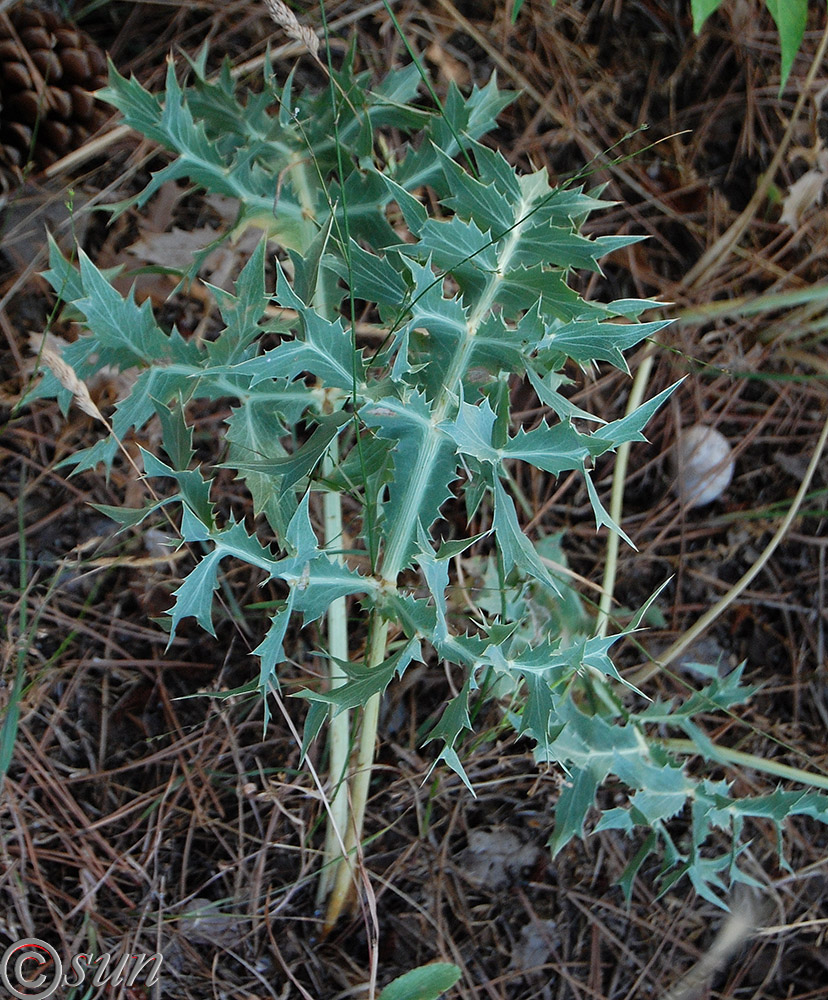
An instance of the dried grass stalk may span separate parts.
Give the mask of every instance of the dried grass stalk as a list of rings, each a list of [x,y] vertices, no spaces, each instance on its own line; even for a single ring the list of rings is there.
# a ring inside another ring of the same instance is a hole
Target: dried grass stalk
[[[283,28],[288,37],[303,44],[312,56],[318,59],[319,40],[312,28],[301,25],[296,16],[282,0],[264,0],[265,4],[271,17],[279,26]]]

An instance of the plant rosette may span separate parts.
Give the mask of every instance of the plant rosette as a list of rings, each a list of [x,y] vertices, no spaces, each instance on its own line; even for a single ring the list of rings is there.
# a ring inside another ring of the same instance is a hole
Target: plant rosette
[[[565,367],[607,364],[627,371],[623,353],[666,326],[640,317],[658,304],[649,300],[585,301],[568,283],[573,269],[599,270],[599,258],[639,239],[628,236],[585,237],[581,225],[606,203],[579,183],[552,185],[545,169],[523,174],[481,141],[511,98],[494,80],[464,97],[452,84],[443,105],[421,100],[417,65],[393,70],[379,83],[354,71],[352,51],[323,93],[295,92],[292,73],[281,87],[266,63],[262,92],[238,98],[228,66],[215,81],[205,75],[205,54],[191,63],[191,83],[182,88],[170,63],[164,94],[155,95],[113,70],[101,97],[120,110],[125,122],[172,153],[133,204],[140,208],[168,181],[183,181],[238,201],[238,228],[255,222],[279,248],[274,291],[265,287],[266,242],[263,238],[229,293],[212,287],[223,325],[215,338],[200,343],[159,326],[147,301],[140,306],[79,250],[77,268],[52,244],[47,280],[86,332],[64,350],[62,360],[83,384],[107,367],[138,374],[111,416],[111,433],[72,457],[73,472],[112,467],[124,439],[158,420],[164,453],[139,449],[144,477],[177,484],[139,509],[103,507],[124,529],[151,525],[165,510],[199,558],[177,590],[167,619],[170,637],[189,616],[214,636],[213,603],[222,567],[234,560],[257,568],[282,596],[255,651],[266,724],[271,694],[278,688],[289,624],[325,622],[329,686],[307,683],[304,751],[329,720],[332,822],[326,850],[325,889],[332,891],[329,926],[351,891],[375,746],[380,697],[415,661],[452,663],[463,680],[426,738],[440,743],[438,756],[470,786],[461,758],[473,708],[488,690],[513,691],[508,719],[534,744],[537,761],[565,773],[550,844],[556,852],[586,828],[644,834],[620,882],[628,895],[646,857],[659,849],[663,888],[686,876],[699,893],[718,904],[729,880],[752,881],[737,865],[744,819],[757,815],[780,826],[789,814],[803,813],[826,820],[828,799],[799,791],[736,799],[726,781],[688,772],[660,735],[670,729],[693,740],[694,752],[718,767],[718,753],[693,720],[698,713],[733,708],[753,692],[740,684],[741,670],[711,682],[681,705],[657,703],[635,712],[609,650],[642,619],[610,637],[594,633],[582,614],[537,614],[527,629],[526,608],[564,607],[561,589],[518,518],[514,470],[524,463],[553,478],[573,472],[583,478],[598,527],[619,531],[602,505],[590,475],[596,459],[644,436],[642,430],[672,389],[663,390],[624,418],[609,421],[578,408],[566,395]],[[241,511],[218,517],[209,465],[196,463],[187,411],[204,400],[232,400],[222,461],[245,482],[252,496],[257,528],[245,527]],[[454,559],[472,556],[498,589],[471,614],[451,601]],[[531,427],[517,426],[510,409],[510,385],[520,379],[531,385],[547,414]],[[28,399],[57,397],[67,409],[73,392],[46,370]],[[595,792],[608,780],[627,790],[621,803],[598,813]],[[359,637],[370,636],[364,661],[353,659],[348,627],[360,608]],[[452,497],[452,538],[438,541],[433,526]],[[380,337],[364,347],[357,333],[356,315],[369,316]],[[667,824],[684,809],[691,815],[685,840],[676,841]],[[349,549],[342,550],[343,501],[349,511]],[[407,140],[396,150],[383,136],[394,132]],[[354,725],[360,737],[355,761],[349,755]]]

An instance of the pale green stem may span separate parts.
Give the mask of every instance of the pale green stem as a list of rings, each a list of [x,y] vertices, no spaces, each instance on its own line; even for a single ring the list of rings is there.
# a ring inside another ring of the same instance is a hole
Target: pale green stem
[[[334,862],[341,854],[341,844],[346,835],[348,819],[348,792],[346,779],[350,749],[350,714],[346,709],[335,714],[335,706],[331,706],[328,735],[329,773],[332,792],[328,816],[323,860],[317,894],[317,902],[321,903],[329,892],[336,868]],[[337,661],[345,661],[348,657],[347,603],[343,596],[332,601],[327,612],[330,689],[335,690],[346,682],[347,676]],[[323,495],[324,535],[326,549],[342,547],[342,518],[341,495],[329,489]],[[338,438],[334,437],[323,461],[323,475],[331,474],[338,461]],[[342,562],[342,555],[332,555],[333,559]]]
[[[458,396],[463,377],[468,368],[478,329],[493,306],[498,290],[521,235],[522,224],[518,224],[504,240],[498,270],[491,274],[479,300],[469,315],[465,336],[456,348],[433,408],[431,420],[431,431],[425,439],[418,461],[422,474],[410,478],[399,518],[395,523],[383,556],[382,575],[384,580],[394,585],[405,563],[405,557],[424,493],[428,486],[432,468],[442,446],[442,434],[436,429],[448,415]],[[354,885],[353,853],[361,841],[364,814],[371,775],[379,711],[379,696],[373,696],[364,708],[357,772],[353,781],[351,811],[352,824],[348,830],[348,858],[340,864],[333,893],[330,898],[325,923],[325,933],[329,933],[338,919]],[[389,623],[374,616],[368,664],[373,667],[384,661]],[[522,205],[516,214],[519,219],[525,215]]]
[[[728,762],[803,784],[828,790],[828,775],[808,771],[741,751],[716,745],[716,757]],[[661,746],[678,753],[697,755],[701,753],[700,748],[690,739],[666,738],[657,741]]]
[[[509,261],[520,239],[522,228],[522,223],[513,229],[505,239],[498,269],[491,275],[479,300],[469,315],[465,336],[456,348],[448,368],[440,391],[436,398],[431,418],[432,432],[425,441],[419,463],[424,475],[411,478],[401,514],[395,525],[383,560],[382,575],[387,582],[395,583],[404,563],[404,558],[420,507],[423,494],[427,488],[432,467],[438,455],[442,442],[441,433],[435,429],[445,419],[458,396],[463,377],[468,368],[478,329],[492,307],[504,274],[508,272]],[[525,213],[521,205],[516,216],[522,219]]]
[[[596,634],[602,637],[606,636],[609,624],[615,584],[620,537],[615,531],[610,531],[607,539],[606,558],[596,626]],[[630,442],[624,442],[618,448],[613,477],[609,516],[620,527],[623,514],[623,502],[630,447]],[[654,361],[654,345],[650,342],[635,377],[626,409],[625,415],[629,415],[641,405]]]
[[[338,865],[333,890],[330,897],[322,935],[327,935],[334,927],[356,884],[355,857],[360,844],[370,784],[378,724],[380,697],[378,693],[371,697],[364,707],[362,717],[362,726],[355,772],[351,785],[350,819],[345,838],[346,855]],[[372,634],[368,660],[368,666],[376,666],[384,660],[390,624],[375,613],[372,617]]]

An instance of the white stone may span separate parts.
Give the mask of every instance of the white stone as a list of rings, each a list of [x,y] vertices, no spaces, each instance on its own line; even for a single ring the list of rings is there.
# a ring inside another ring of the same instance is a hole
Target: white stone
[[[726,438],[715,428],[699,423],[682,430],[673,452],[674,492],[687,507],[703,506],[712,502],[720,497],[732,480],[734,467],[731,448]]]

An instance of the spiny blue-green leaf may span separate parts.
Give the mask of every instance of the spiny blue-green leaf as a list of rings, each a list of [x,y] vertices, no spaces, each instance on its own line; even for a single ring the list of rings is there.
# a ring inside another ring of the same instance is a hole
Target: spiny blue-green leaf
[[[491,183],[506,201],[510,203],[516,203],[522,195],[518,172],[505,158],[499,149],[492,148],[476,141],[471,147],[480,182]]]
[[[498,266],[497,253],[490,234],[482,232],[473,221],[465,222],[456,216],[442,222],[431,218],[424,224],[418,244],[401,244],[396,247],[400,252],[423,262],[430,258],[434,266],[441,271],[452,274],[465,293],[480,293],[489,275],[494,274]]]
[[[178,470],[187,469],[195,454],[192,445],[192,428],[186,424],[182,401],[180,396],[171,407],[156,401],[155,409],[161,423],[163,446],[172,463],[172,467]]]
[[[583,186],[575,187],[559,186],[553,189],[550,197],[544,197],[541,203],[537,205],[533,218],[535,222],[545,221],[553,225],[562,227],[573,226],[579,229],[590,215],[596,211],[614,206],[616,202],[596,197],[591,193],[585,193]],[[596,189],[597,193],[602,189]]]
[[[246,141],[267,141],[274,120],[266,113],[268,109],[278,97],[278,90],[265,87],[261,93],[248,92],[246,104],[242,105],[235,96],[236,86],[232,76],[232,67],[228,57],[223,61],[218,77],[214,80],[208,80],[206,64],[207,46],[204,45],[194,60],[182,53],[194,72],[194,86],[188,89],[187,99],[195,117],[203,119],[211,137],[232,137],[240,147]],[[263,75],[268,78],[266,67]]]
[[[318,305],[317,296],[319,287],[321,263],[328,247],[334,220],[332,215],[315,236],[306,250],[302,253],[291,251],[290,256],[294,269],[294,290],[301,301],[311,305]]]
[[[306,490],[287,528],[285,539],[291,553],[297,564],[309,561],[320,553],[317,537],[311,524],[309,504],[310,500],[310,492]]]
[[[431,412],[424,395],[410,392],[404,401],[388,398],[360,409],[360,418],[370,427],[375,428],[379,436],[396,442],[394,450],[394,478],[388,488],[388,499],[383,508],[385,538],[397,538],[398,551],[394,555],[402,565],[408,565],[414,553],[416,541],[416,526],[419,521],[428,530],[439,515],[440,507],[451,495],[449,487],[456,476],[457,459],[450,438],[431,423]]]
[[[328,692],[321,692],[304,689],[297,692],[295,696],[325,703],[336,707],[337,713],[345,710],[364,706],[374,695],[382,693],[396,674],[401,678],[407,666],[415,659],[421,660],[420,644],[416,639],[412,639],[400,650],[376,666],[342,661],[337,661],[350,679],[339,687]]]
[[[324,485],[338,492],[348,493],[368,504],[374,502],[385,484],[391,480],[393,463],[391,454],[385,440],[363,434],[361,442],[353,446],[335,468],[320,478]]]
[[[150,132],[144,133],[178,154],[175,164],[178,170],[183,171],[177,176],[185,176],[217,193],[233,196],[236,192],[224,162],[215,144],[208,139],[203,123],[195,121],[176,78],[174,60],[168,59],[165,90],[161,117],[156,118]],[[126,111],[122,108],[125,118],[129,124],[133,124]]]
[[[539,426],[528,432],[521,427],[516,435],[508,441],[503,451],[503,457],[519,459],[556,476],[563,472],[582,468],[586,458],[607,451],[608,445],[603,439],[603,428],[600,438],[578,433],[571,424],[562,422],[551,428],[543,421]]]
[[[351,347],[351,338],[339,320],[331,324],[317,316],[311,327],[309,336],[304,340],[288,340],[262,355],[225,370],[230,374],[251,376],[251,388],[266,380],[292,380],[305,373],[313,375],[326,387],[351,391],[355,372],[357,385],[361,386],[363,375],[363,365],[360,357],[355,357]],[[218,368],[213,371],[219,375],[223,370]]]
[[[538,352],[540,358],[562,356],[583,363],[599,360],[607,361],[624,372],[630,373],[622,353],[667,326],[670,320],[628,324],[602,322],[598,319],[589,318],[565,323],[550,329]]]
[[[265,714],[265,728],[269,721],[269,704],[267,696],[272,684],[278,691],[279,686],[278,667],[286,658],[283,644],[288,624],[291,616],[294,590],[291,588],[286,604],[271,619],[271,623],[265,638],[250,654],[260,657],[260,668],[258,686],[263,697]]]
[[[311,702],[307,709],[304,722],[299,766],[302,766],[312,745],[330,714],[329,708],[322,702]]]
[[[565,782],[555,810],[555,827],[548,844],[552,849],[553,858],[575,836],[583,836],[584,825],[588,812],[593,806],[598,786],[605,776],[595,772],[588,766],[575,768]]]
[[[469,714],[469,700],[471,689],[471,676],[467,677],[459,694],[449,700],[438,721],[429,731],[424,741],[424,745],[436,739],[441,739],[448,748],[452,749],[463,731],[472,731],[472,724]]]
[[[379,256],[364,250],[352,237],[348,251],[348,261],[331,258],[326,259],[341,277],[348,281],[349,287],[355,298],[398,308],[406,299],[408,292],[408,286],[402,274],[390,262],[387,256]]]
[[[47,234],[49,253],[49,269],[43,272],[43,276],[51,285],[55,292],[62,301],[73,302],[81,298],[84,294],[83,287],[79,272],[70,261],[66,259],[51,234]]]
[[[527,342],[525,317],[513,328],[506,324],[501,313],[489,313],[480,324],[475,333],[471,356],[469,362],[469,369],[483,368],[494,374],[507,373],[520,377],[526,369],[525,346]]]
[[[637,243],[646,238],[641,236],[598,237],[590,239],[581,235],[570,227],[551,226],[548,222],[540,222],[523,227],[511,261],[513,266],[521,265],[527,268],[537,264],[552,265],[565,269],[583,269],[600,273],[598,259],[626,246]]]
[[[318,555],[308,563],[299,578],[289,577],[296,583],[295,610],[303,614],[305,624],[315,621],[325,613],[332,602],[340,597],[369,592],[375,589],[377,584],[373,578],[361,576],[358,572],[330,559],[326,554]],[[289,579],[286,575],[282,573],[283,579]]]
[[[397,334],[398,350],[407,349],[407,359],[414,367],[421,363],[426,366],[425,387],[431,396],[436,396],[442,386],[445,371],[459,345],[463,343],[468,334],[468,313],[457,297],[445,298],[442,289],[442,280],[436,280],[429,262],[422,265],[412,260],[409,265],[414,284],[411,294],[412,301],[410,321]],[[406,333],[405,343],[401,338]]]
[[[195,617],[201,627],[215,637],[212,615],[213,593],[219,586],[217,577],[220,561],[228,553],[216,548],[201,559],[174,593],[176,600],[169,612],[172,619],[170,634],[170,643],[174,637],[178,625],[184,617]]]
[[[649,299],[641,299],[634,298],[614,300],[606,305],[608,315],[615,316],[623,316],[629,319],[637,319],[644,312],[653,309],[663,309],[668,303],[658,301]]]
[[[568,286],[564,272],[538,264],[528,268],[519,265],[510,268],[501,280],[497,292],[497,301],[508,315],[514,315],[537,307],[544,318],[570,321],[594,312],[603,316],[603,310],[585,302],[576,291]]]
[[[742,685],[742,678],[746,663],[744,661],[723,677],[715,676],[708,685],[690,695],[674,713],[675,718],[689,717],[702,712],[709,712],[713,709],[728,709],[736,705],[745,704],[761,687]]]
[[[266,305],[264,268],[265,262],[266,240],[262,238],[237,279],[234,294],[214,286],[208,285],[219,306],[225,328],[216,340],[207,343],[206,348],[211,365],[233,364],[245,360],[248,347],[261,333],[260,322]]]
[[[397,203],[403,215],[404,221],[413,235],[419,236],[428,218],[427,211],[420,201],[391,177],[386,174],[380,174],[387,188],[390,195]]]
[[[436,613],[436,623],[433,636],[433,641],[438,643],[448,638],[446,592],[448,585],[448,559],[443,559],[436,558],[426,533],[421,524],[418,524],[418,550],[415,558],[420,567],[433,600]]]
[[[774,792],[759,796],[754,796],[728,800],[726,806],[728,813],[733,816],[770,819],[777,823],[782,823],[789,815],[804,815],[827,824],[828,820],[828,796],[817,792],[789,791],[777,788]]]
[[[210,540],[211,532],[211,526],[195,513],[191,507],[182,503],[180,532],[183,541],[188,543],[197,542],[206,542]]]
[[[631,758],[634,763],[639,760],[649,761],[649,751],[638,728],[633,724],[626,724],[597,715],[588,715],[580,710],[569,693],[566,698],[561,699],[556,706],[557,721],[564,726],[551,745],[549,751],[550,757],[567,767],[580,768],[589,768],[600,775],[600,782],[611,772],[619,754],[623,754]]]
[[[303,337],[286,341],[261,356],[232,367],[229,372],[251,376],[251,387],[266,379],[282,379],[291,380],[306,372],[318,378],[324,385],[351,391],[355,377],[358,385],[364,377],[364,365],[360,354],[353,354],[351,334],[344,329],[340,320],[329,322],[299,299],[290,287],[278,263],[277,297],[280,304],[297,311],[302,319]],[[222,373],[224,369],[216,369],[216,373]]]
[[[226,439],[229,445],[227,460],[238,468],[246,464],[284,457],[287,453],[280,440],[287,430],[279,419],[279,412],[286,412],[287,421],[292,425],[298,421],[308,401],[305,391],[300,392],[300,403],[295,410],[280,405],[280,395],[274,386],[271,399],[266,384],[261,384],[241,406],[233,409],[226,421],[227,428]],[[279,480],[251,468],[243,477],[252,495],[254,515],[264,513],[277,537],[283,537],[289,520],[296,508],[296,499],[293,492],[281,490]]]
[[[79,249],[80,271],[85,295],[74,303],[83,313],[99,344],[99,350],[107,350],[107,359],[123,368],[138,364],[156,363],[168,355],[169,339],[156,323],[148,299],[139,307],[135,302],[131,290],[126,300],[119,294],[83,251]]]
[[[416,637],[425,638],[434,633],[436,619],[436,612],[431,602],[425,599],[418,599],[409,594],[405,594],[398,591],[378,593],[372,606],[380,609],[384,617],[399,624],[408,638]]]
[[[465,551],[479,540],[488,535],[491,531],[485,531],[462,539],[446,541],[441,543],[436,554],[437,560],[451,560]]]
[[[445,116],[434,116],[433,121],[432,139],[436,147],[453,155],[457,152],[454,137],[449,131],[446,119],[452,119],[456,129],[462,140],[470,139],[475,140],[496,127],[498,117],[503,110],[516,99],[518,93],[500,90],[498,83],[496,70],[483,87],[473,86],[471,94],[464,98],[454,82],[450,82],[448,95],[444,105]]]
[[[527,374],[530,382],[538,396],[541,403],[547,406],[563,421],[570,421],[575,418],[602,424],[607,423],[603,419],[580,408],[565,397],[558,391],[561,386],[571,384],[571,380],[559,373],[553,372],[548,373],[542,377],[536,373],[532,367],[527,367]],[[604,437],[603,431],[600,431],[602,438]]]
[[[522,643],[515,649],[506,649],[504,642],[493,643],[485,651],[485,661],[499,671],[526,677],[533,676],[543,677],[546,681],[557,685],[579,670],[582,665],[581,658],[577,655],[573,655],[574,648],[570,646],[564,647],[560,637],[555,636],[534,646],[527,646]]]
[[[429,112],[413,106],[421,81],[421,77],[417,66],[413,63],[396,70],[372,86],[368,94],[375,103],[369,107],[368,113],[374,126],[389,126],[406,130],[425,127],[431,116]]]
[[[205,527],[205,531],[209,534],[213,529],[214,522],[213,505],[209,498],[211,481],[205,480],[199,470],[175,469],[162,462],[155,454],[141,447],[139,448],[146,476],[152,477],[170,477],[178,482],[181,492],[181,498],[192,512]],[[196,540],[196,536],[185,536],[186,540]],[[198,540],[206,536],[199,535]]]
[[[351,170],[341,190],[337,181],[330,181],[328,193],[335,207],[335,231],[342,234],[345,230],[345,216],[347,212],[348,231],[352,237],[378,250],[394,246],[399,240],[399,235],[391,225],[383,211],[377,211],[378,206],[384,206],[389,196],[387,188],[378,173],[372,170]]]
[[[294,192],[292,179],[288,174],[281,183],[278,218],[273,216],[273,175],[282,173],[282,166],[269,163],[265,169],[257,161],[257,155],[264,147],[261,141],[240,142],[238,133],[221,136],[208,135],[204,121],[196,120],[187,96],[177,82],[171,61],[168,68],[163,107],[160,113],[161,102],[147,94],[135,81],[125,81],[113,73],[111,86],[105,90],[107,99],[121,109],[126,122],[178,155],[169,165],[153,175],[148,185],[134,200],[141,206],[167,182],[186,178],[216,193],[240,200],[242,216],[250,221],[268,219],[270,231],[286,246],[304,250],[312,241],[315,230]],[[197,98],[193,103],[198,110],[200,104]]]
[[[306,442],[289,455],[263,462],[247,462],[238,460],[232,464],[242,472],[254,471],[281,479],[281,488],[287,490],[304,478],[311,475],[328,449],[332,441],[352,418],[347,412],[339,410],[331,414],[319,416],[316,428]]]
[[[520,735],[526,735],[535,741],[544,757],[548,757],[551,734],[551,724],[554,718],[554,701],[551,686],[543,676],[533,672],[523,674],[526,687],[526,697],[525,704],[519,718],[517,730]]]
[[[439,763],[443,762],[460,777],[469,792],[473,797],[477,797],[476,793],[468,777],[456,750],[445,744],[428,773],[429,775]]]
[[[461,151],[454,136],[459,136],[465,150],[470,147],[471,142],[494,128],[498,114],[515,99],[515,95],[498,90],[495,73],[484,88],[479,88],[475,85],[469,98],[464,98],[454,83],[450,83],[442,114],[434,114],[424,132],[423,141],[417,149],[410,150],[395,172],[395,180],[410,192],[427,184],[434,187],[442,196],[446,194],[438,149],[453,158]]]
[[[653,830],[645,839],[642,845],[628,864],[616,883],[621,887],[627,904],[631,901],[634,882],[645,861],[656,850],[658,843],[657,835]]]
[[[629,633],[625,632],[608,636],[597,635],[586,638],[577,638],[566,647],[566,655],[570,663],[578,663],[591,668],[620,683],[626,683],[608,655],[610,647]]]
[[[636,549],[635,545],[623,529],[614,521],[601,502],[589,472],[584,469],[584,479],[588,496],[596,522],[596,528],[606,527],[620,536],[631,548]]]
[[[114,63],[108,58],[108,85],[98,91],[98,97],[110,104],[120,111],[126,123],[145,136],[163,144],[166,136],[159,126],[161,115],[161,101],[144,88],[134,76],[128,79],[120,75]]]
[[[681,811],[695,790],[696,782],[687,777],[682,767],[650,763],[644,759],[632,763],[628,757],[618,755],[613,764],[612,771],[630,787],[638,790],[630,798],[630,804],[644,819],[647,826],[654,826],[658,821],[670,819]]]
[[[457,213],[462,219],[473,222],[483,229],[499,234],[503,233],[518,221],[515,215],[515,204],[520,202],[520,190],[516,180],[511,199],[495,186],[494,179],[484,175],[478,180],[453,159],[437,148],[437,152],[446,180],[446,185],[451,195],[443,200],[443,204]]]
[[[140,524],[152,513],[171,501],[166,498],[152,503],[140,508],[133,508],[93,503],[89,505],[120,525],[119,532],[127,527],[134,527]]]
[[[513,501],[506,493],[497,475],[494,475],[494,518],[493,525],[498,547],[503,557],[504,568],[507,573],[516,567],[539,581],[556,593],[557,587],[540,560],[531,544],[519,525]]]
[[[613,449],[623,442],[646,441],[642,431],[654,414],[681,383],[682,379],[642,404],[632,413],[620,419],[607,424],[600,429],[600,437],[604,440],[611,442]]]
[[[151,477],[166,477],[175,478],[175,470],[169,465],[164,462],[152,452],[145,450],[139,446],[140,453],[142,458],[145,475]]]
[[[696,856],[686,867],[686,873],[698,895],[722,909],[727,908],[722,898],[714,892],[713,888],[718,889],[723,896],[726,892],[728,887],[719,874],[729,867],[730,863],[728,856],[722,856],[715,858],[707,858]]]
[[[511,404],[511,389],[509,375],[505,372],[501,372],[498,378],[486,382],[480,389],[481,396],[487,400],[496,415],[496,419],[492,432],[492,444],[499,449],[504,448],[508,441],[510,428],[512,423]]]
[[[631,833],[635,829],[636,823],[630,810],[622,807],[614,807],[603,811],[600,818],[593,828],[595,834],[604,830],[619,830],[625,833]]]
[[[131,430],[143,427],[146,422],[155,415],[157,403],[164,404],[177,396],[188,396],[194,386],[187,373],[158,365],[144,370],[134,382],[130,394],[118,403],[111,419],[112,430],[118,439],[123,440]]]
[[[460,403],[454,420],[443,422],[439,427],[453,440],[458,452],[492,464],[500,462],[500,450],[492,446],[492,431],[497,417],[486,398],[476,405],[466,403],[461,396]]]
[[[107,438],[99,441],[88,448],[82,449],[60,461],[55,467],[60,469],[72,466],[71,476],[76,475],[86,471],[95,469],[99,464],[103,464],[108,471],[111,467],[118,450],[118,444],[114,437],[110,436]]]

